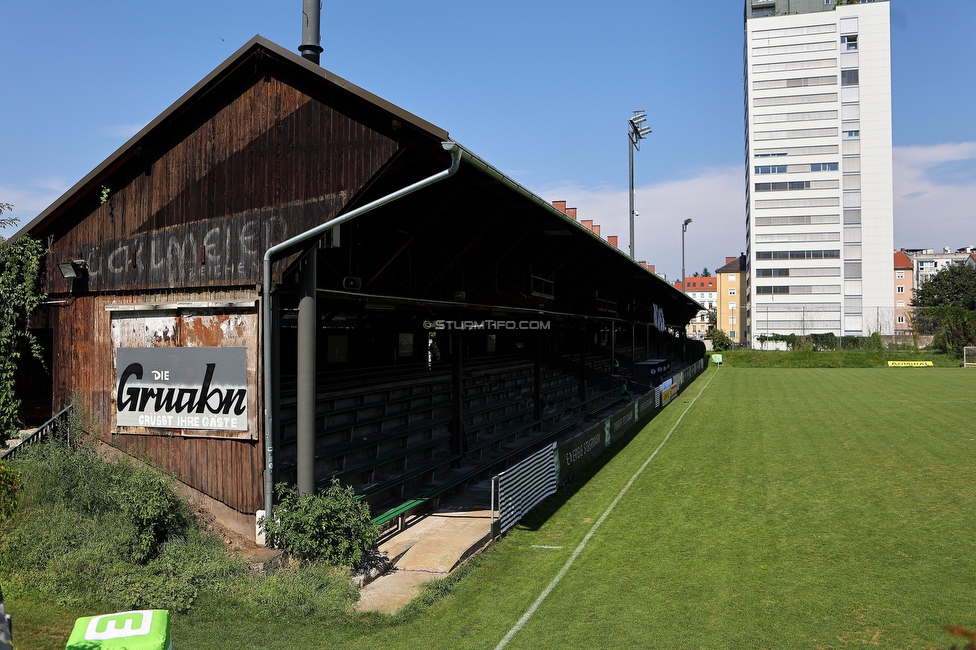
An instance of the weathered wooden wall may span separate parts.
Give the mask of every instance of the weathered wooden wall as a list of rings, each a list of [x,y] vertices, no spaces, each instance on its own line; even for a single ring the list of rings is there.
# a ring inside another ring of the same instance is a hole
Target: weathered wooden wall
[[[396,151],[397,143],[371,128],[273,77],[258,81],[157,157],[145,154],[121,178],[106,184],[108,200],[86,215],[65,215],[78,222],[56,239],[48,256],[48,273],[54,292],[68,288],[58,273],[56,263],[83,258],[89,265],[89,291],[133,290],[261,283],[261,259],[268,246],[332,218]]]
[[[83,258],[89,265],[88,285],[65,306],[50,306],[47,322],[53,333],[53,398],[55,411],[76,396],[96,414],[103,437],[109,443],[172,474],[189,485],[243,513],[252,513],[263,505],[261,437],[256,430],[250,440],[183,437],[161,428],[136,435],[113,435],[114,350],[107,304],[256,299],[255,285],[262,282],[262,258],[267,247],[332,218],[395,153],[399,144],[358,119],[309,95],[269,74],[222,101],[207,100],[214,108],[191,119],[185,115],[195,109],[188,105],[175,132],[157,137],[155,142],[171,142],[159,151],[143,151],[124,165],[96,194],[107,190],[107,200],[100,205],[96,197],[81,197],[35,236],[53,240],[47,256],[48,290],[52,297],[65,297],[70,287],[57,271],[57,263]],[[260,377],[260,340],[249,346],[248,376]],[[256,416],[263,409],[258,388],[253,412]]]
[[[127,304],[111,304],[111,338],[116,378],[120,371],[117,354],[118,348],[211,348],[224,347],[245,349],[247,397],[246,401],[247,415],[245,430],[230,430],[187,428],[166,429],[170,435],[200,437],[256,439],[262,423],[259,406],[261,360],[259,354],[260,333],[256,294],[248,306],[164,309],[130,311]],[[155,429],[141,426],[119,425],[116,416],[110,422],[113,431],[128,434],[153,434]],[[111,413],[117,414],[118,404],[117,388],[113,388]]]
[[[228,291],[168,292],[77,297],[70,305],[49,307],[49,322],[54,334],[53,358],[56,408],[66,405],[74,397],[95,416],[103,439],[110,444],[171,474],[187,484],[241,512],[252,513],[263,505],[263,456],[260,436],[255,430],[256,439],[236,439],[208,437],[184,437],[171,430],[149,430],[145,433],[113,435],[115,376],[114,360],[115,351],[111,336],[111,314],[105,307],[111,304],[161,303],[187,301],[255,300],[257,296],[253,287]],[[261,413],[260,391],[255,391],[255,413]],[[260,363],[248,369],[249,378],[260,374]]]

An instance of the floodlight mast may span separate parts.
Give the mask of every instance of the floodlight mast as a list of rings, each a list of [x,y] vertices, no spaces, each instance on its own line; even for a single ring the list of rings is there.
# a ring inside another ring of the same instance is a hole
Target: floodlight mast
[[[682,238],[681,242],[682,260],[682,268],[681,275],[682,291],[687,292],[687,288],[685,285],[686,279],[685,272],[685,236],[688,226],[692,222],[692,218],[687,218],[683,221],[682,228]]]
[[[634,159],[633,154],[634,150],[640,151],[640,141],[652,132],[650,127],[641,125],[646,121],[646,112],[638,109],[628,121],[629,186],[630,208],[629,218],[630,232],[630,257],[635,260],[635,219],[636,213],[635,206],[636,200],[634,182]]]

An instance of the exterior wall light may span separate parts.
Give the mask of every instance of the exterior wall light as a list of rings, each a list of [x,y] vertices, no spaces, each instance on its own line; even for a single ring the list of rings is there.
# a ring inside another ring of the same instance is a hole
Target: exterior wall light
[[[70,280],[82,280],[88,278],[88,266],[86,260],[75,260],[70,262],[59,263],[57,266],[63,278]]]

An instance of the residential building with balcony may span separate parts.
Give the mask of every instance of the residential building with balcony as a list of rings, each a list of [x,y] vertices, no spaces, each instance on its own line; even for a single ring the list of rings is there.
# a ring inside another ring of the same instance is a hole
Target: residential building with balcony
[[[976,247],[969,246],[954,250],[950,247],[943,247],[942,252],[936,253],[934,249],[902,249],[911,260],[913,267],[913,289],[917,290],[920,285],[948,266],[961,263],[974,264],[973,256],[976,251]]]

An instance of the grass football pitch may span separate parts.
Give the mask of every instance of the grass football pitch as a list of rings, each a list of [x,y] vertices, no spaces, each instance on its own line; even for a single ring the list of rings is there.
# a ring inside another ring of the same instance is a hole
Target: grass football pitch
[[[495,648],[552,582],[617,496],[621,497],[556,584],[509,641],[506,648],[945,648],[966,643],[945,633],[947,624],[976,629],[976,425],[976,372],[950,368],[768,369],[712,367],[612,458],[545,503],[478,559],[444,597],[395,617],[350,615],[340,620],[253,618],[237,614],[230,604],[204,599],[174,622],[174,648]],[[623,495],[621,490],[657,448],[661,448]]]

